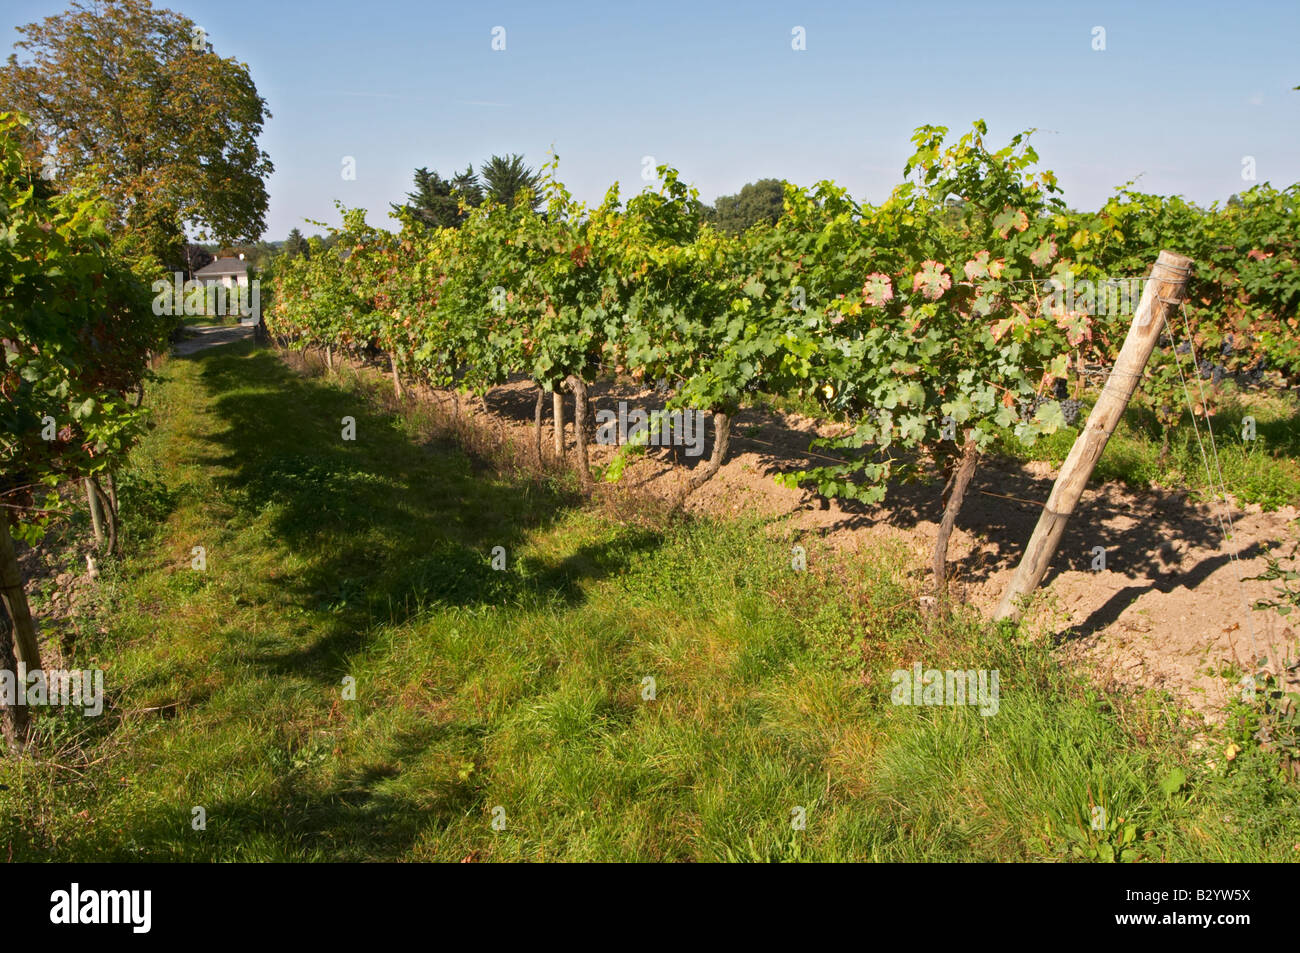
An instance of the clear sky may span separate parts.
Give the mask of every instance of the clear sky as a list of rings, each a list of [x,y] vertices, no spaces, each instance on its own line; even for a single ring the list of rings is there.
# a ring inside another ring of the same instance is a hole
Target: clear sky
[[[387,203],[403,199],[417,165],[448,174],[497,153],[519,152],[538,166],[553,146],[561,157],[560,176],[578,198],[595,203],[616,179],[626,195],[640,189],[643,156],[675,165],[708,202],[757,178],[777,176],[803,185],[831,177],[861,199],[879,202],[900,179],[913,128],[930,122],[963,131],[976,118],[986,118],[995,144],[1030,126],[1044,166],[1057,170],[1070,205],[1093,209],[1117,186],[1140,175],[1139,188],[1208,203],[1254,184],[1242,178],[1243,158],[1253,156],[1258,180],[1284,186],[1300,180],[1300,61],[1300,1],[1049,3],[725,3],[687,2],[506,3],[333,0],[171,0],[166,3],[204,27],[219,54],[245,60],[272,113],[262,141],[274,163],[266,239],[279,239],[307,219],[337,222],[333,200],[370,209],[372,223],[391,226]],[[10,28],[63,10],[60,0],[7,0],[0,16],[6,47],[17,37]],[[492,50],[493,27],[505,27],[506,50]],[[341,177],[345,155],[355,158],[356,180]],[[795,26],[805,29],[806,50],[791,49]],[[1095,27],[1104,28],[1105,50],[1093,50]]]

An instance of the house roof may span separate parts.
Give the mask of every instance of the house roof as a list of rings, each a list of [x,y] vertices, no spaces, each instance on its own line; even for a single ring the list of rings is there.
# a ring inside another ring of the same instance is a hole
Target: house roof
[[[219,277],[227,275],[246,275],[249,267],[247,261],[232,257],[219,258],[195,272],[195,277]]]

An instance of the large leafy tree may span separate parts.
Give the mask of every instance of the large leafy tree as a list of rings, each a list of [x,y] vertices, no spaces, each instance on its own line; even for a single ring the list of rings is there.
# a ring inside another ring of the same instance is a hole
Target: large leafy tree
[[[504,157],[494,155],[482,165],[480,173],[488,200],[507,205],[513,205],[518,194],[525,189],[530,190],[534,195],[533,206],[535,210],[540,200],[538,196],[541,179],[540,174],[524,164],[523,156],[516,154]]]
[[[263,230],[268,198],[264,181],[274,167],[256,142],[269,113],[244,63],[216,55],[198,25],[181,14],[152,7],[148,0],[106,0],[88,5],[76,1],[67,12],[18,28],[22,38],[0,72],[0,101],[34,121],[23,138],[29,161],[44,167],[60,188],[91,179],[112,207],[122,248],[140,256],[149,255],[166,265],[182,264],[187,225],[224,243],[258,237]]]
[[[735,195],[719,196],[712,209],[705,211],[706,218],[718,228],[730,234],[738,234],[759,223],[775,224],[782,214],[784,194],[784,184],[780,179],[768,178],[747,184]]]

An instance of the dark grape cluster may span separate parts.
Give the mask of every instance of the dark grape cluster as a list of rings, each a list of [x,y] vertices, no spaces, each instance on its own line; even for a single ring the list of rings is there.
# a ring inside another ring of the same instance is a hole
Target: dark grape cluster
[[[1053,395],[1056,400],[1064,400],[1069,396],[1067,382],[1064,378],[1055,378],[1053,386]]]
[[[1197,365],[1197,372],[1201,380],[1210,380],[1214,385],[1218,385],[1228,376],[1229,372],[1227,368],[1223,365],[1206,359],[1201,359]]]
[[[1032,420],[1039,406],[1043,402],[1042,398],[1035,396],[1036,397],[1025,399],[1019,399],[1018,405],[1023,422]]]
[[[1243,384],[1250,386],[1260,386],[1264,381],[1265,374],[1268,369],[1268,359],[1262,356],[1250,369],[1242,371],[1239,376]]]
[[[1067,426],[1075,426],[1080,414],[1081,406],[1081,402],[1074,399],[1066,399],[1061,401],[1060,406]]]
[[[1196,375],[1202,380],[1210,380],[1215,386],[1230,378],[1240,386],[1259,386],[1263,384],[1269,367],[1268,358],[1262,355],[1251,362],[1251,346],[1249,340],[1239,348],[1234,334],[1228,333],[1222,340],[1218,349],[1217,360],[1203,359],[1196,362]],[[1191,348],[1190,341],[1183,341],[1176,349],[1178,353],[1187,353]],[[1236,365],[1234,369],[1228,365]]]
[[[1195,373],[1200,380],[1208,380],[1217,385],[1231,378],[1240,386],[1258,387],[1264,384],[1269,365],[1267,358],[1261,355],[1251,363],[1252,345],[1249,337],[1239,348],[1235,333],[1228,333],[1221,339],[1216,360],[1203,358],[1197,361]],[[1180,355],[1192,352],[1191,340],[1184,340],[1177,345],[1175,352]]]
[[[1079,400],[1068,398],[1068,392],[1063,386],[1054,387],[1052,397],[1034,397],[1020,400],[1018,404],[1022,420],[1031,421],[1041,405],[1055,401],[1059,404],[1067,426],[1074,426],[1079,417],[1082,405]],[[1063,380],[1057,383],[1064,385]]]

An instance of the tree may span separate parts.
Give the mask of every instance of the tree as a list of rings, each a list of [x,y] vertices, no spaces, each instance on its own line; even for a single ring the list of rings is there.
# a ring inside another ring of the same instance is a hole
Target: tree
[[[406,206],[392,205],[393,210],[399,213],[405,210],[418,221],[432,227],[458,227],[464,220],[467,214],[461,212],[461,200],[469,207],[475,207],[482,203],[483,192],[471,165],[463,172],[457,174],[450,180],[443,179],[438,172],[422,167],[415,170],[414,175],[415,190],[408,193]]]
[[[302,256],[309,256],[310,252],[306,239],[304,238],[299,229],[293,228],[289,234],[284,244],[283,253],[286,257],[291,258]]]
[[[185,263],[186,270],[191,276],[196,272],[214,260],[214,256],[200,244],[187,243],[184,247]]]
[[[711,210],[705,211],[706,218],[718,228],[730,234],[740,234],[752,226],[761,222],[775,224],[782,214],[784,195],[784,184],[781,180],[770,178],[747,184],[735,195],[720,196]]]
[[[18,28],[23,61],[14,52],[0,71],[0,101],[34,121],[22,137],[28,160],[47,169],[59,188],[92,180],[113,208],[120,248],[137,257],[150,255],[165,266],[180,266],[184,260],[184,235],[187,224],[224,242],[257,237],[264,229],[267,195],[264,180],[274,167],[256,142],[268,113],[244,63],[215,55],[202,30],[184,15],[152,7],[148,0],[107,0],[88,6],[78,0],[67,12]]]
[[[533,192],[533,201],[531,207],[535,210],[540,202],[538,191],[542,176],[523,164],[523,156],[516,154],[507,157],[493,156],[482,165],[480,172],[485,188],[486,198],[491,201],[507,205],[513,205],[517,194],[526,188]]]
[[[454,176],[451,182],[453,194],[459,196],[463,196],[468,206],[477,207],[482,204],[484,197],[483,187],[471,163],[465,171]]]

